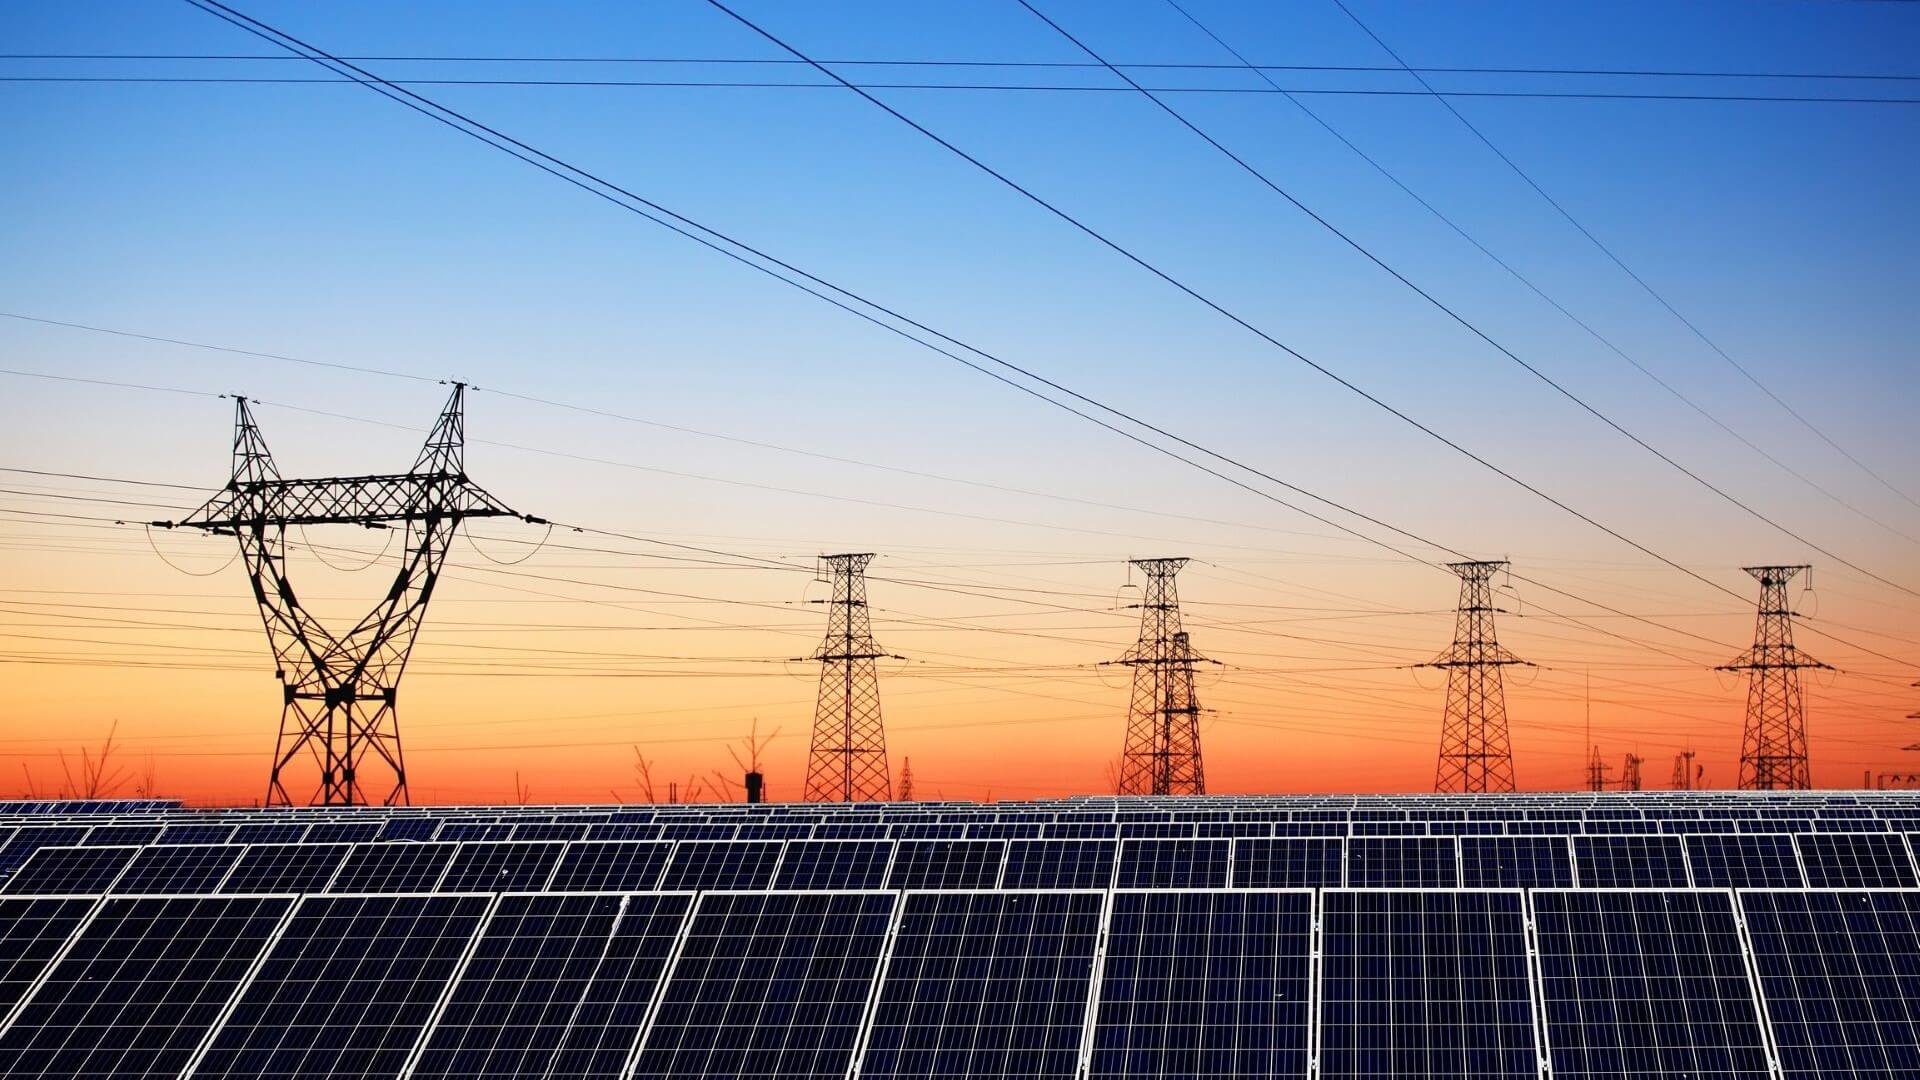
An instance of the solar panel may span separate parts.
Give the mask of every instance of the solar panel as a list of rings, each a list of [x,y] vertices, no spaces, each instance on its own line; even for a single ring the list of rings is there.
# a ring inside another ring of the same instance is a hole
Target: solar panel
[[[1349,886],[1372,888],[1457,888],[1459,884],[1459,866],[1455,839],[1450,837],[1355,837],[1348,840],[1346,882]]]
[[[567,846],[547,887],[552,892],[643,891],[652,890],[658,883],[673,848],[673,844],[663,841],[580,841]]]
[[[893,856],[894,842],[889,840],[798,840],[788,842],[771,887],[783,890],[876,890],[885,887],[889,864]]]
[[[724,841],[734,839],[738,826],[734,823],[715,823],[704,821],[669,821],[658,826],[660,838],[672,840],[701,841]]]
[[[1746,922],[1762,994],[1785,1076],[1801,1077],[1920,1076],[1920,998],[1912,990],[1920,973],[1920,893],[1907,891],[1815,892],[1743,892],[1739,898]]]
[[[614,840],[642,840],[649,841],[659,839],[660,827],[652,823],[614,822],[591,825],[586,838],[591,841]]]
[[[1103,840],[1014,840],[1009,842],[1001,887],[1007,889],[1106,889],[1112,884],[1117,844]]]
[[[511,837],[514,841],[569,841],[585,838],[592,825],[584,822],[523,822],[513,826]]]
[[[528,892],[540,890],[552,875],[565,846],[562,842],[523,841],[462,843],[436,888],[441,892]]]
[[[990,889],[996,886],[1001,872],[1006,846],[1005,841],[957,840],[904,840],[899,842],[885,886],[889,890],[968,889]]]
[[[387,820],[377,838],[382,841],[409,841],[422,842],[434,839],[442,823],[440,819],[431,817],[398,817]]]
[[[707,893],[701,897],[636,1060],[635,1075],[650,1077],[845,1077],[894,909],[895,893]]]
[[[1310,958],[1312,950],[1312,895],[1306,892],[1152,892],[1116,892],[1113,901],[1097,1004],[1089,1075],[1093,1077],[1249,1077],[1306,1076],[1308,1060]]]
[[[1324,891],[1319,1031],[1321,1077],[1538,1076],[1539,1069],[1529,976],[1525,913],[1518,891]]]
[[[683,841],[677,843],[664,874],[661,888],[667,891],[764,889],[769,887],[781,855],[782,842],[773,841]]]
[[[270,823],[246,823],[235,826],[231,842],[246,844],[285,844],[298,843],[303,839],[308,827],[306,823],[288,822]]]
[[[138,846],[154,842],[159,836],[163,828],[156,824],[101,824],[89,830],[83,843],[88,846]]]
[[[1767,888],[1798,888],[1805,884],[1791,836],[1783,834],[1720,833],[1716,834],[1689,834],[1683,838],[1694,885],[1700,887]]]
[[[29,859],[33,852],[44,846],[80,846],[89,830],[86,826],[29,826],[19,828],[0,850],[0,876],[10,874]]]
[[[1282,838],[1278,839],[1244,838],[1235,841],[1232,870],[1232,885],[1236,888],[1306,888],[1339,887],[1343,879],[1343,840],[1322,836],[1318,838]]]
[[[216,1034],[194,1072],[194,1077],[351,1076],[396,1075],[412,1050],[492,900],[483,896],[325,896],[305,897]]]
[[[1226,839],[1147,839],[1122,841],[1114,887],[1129,889],[1190,889],[1225,888],[1228,883],[1232,844]]]
[[[1747,972],[1729,893],[1721,891],[1539,891],[1532,893],[1550,1069],[1555,1077],[1608,1076],[1768,1077],[1768,1064],[1753,989]]]
[[[250,846],[216,890],[224,894],[314,892],[323,889],[336,873],[350,846],[346,844],[271,844]]]
[[[863,1077],[1072,1077],[1075,1073],[1087,1009],[1103,896],[1094,892],[908,893],[878,995],[858,1074]]]
[[[1872,888],[1917,887],[1920,883],[1901,836],[1889,833],[1803,833],[1795,837],[1809,887]]]
[[[246,850],[245,846],[230,844],[151,845],[141,850],[114,885],[114,891],[121,894],[210,894],[228,874]]]
[[[139,850],[134,846],[111,847],[81,847],[43,847],[35,850],[25,863],[0,885],[0,892],[12,895],[50,895],[107,892]]]
[[[443,876],[460,845],[448,842],[406,843],[376,843],[356,844],[342,862],[338,873],[327,886],[327,891],[337,893],[400,893],[433,891]]]
[[[441,841],[481,841],[508,840],[512,838],[515,826],[509,823],[497,822],[449,821],[442,823],[434,837]],[[652,826],[647,826],[649,834],[655,831]]]
[[[293,903],[289,898],[196,897],[192,898],[107,899],[0,1038],[0,1076],[175,1076],[185,1067]]]
[[[691,901],[687,894],[638,895],[503,895],[409,1074],[414,1077],[617,1077],[630,1053]]]
[[[237,827],[229,824],[215,825],[181,824],[172,824],[164,827],[156,843],[173,845],[222,844],[230,841]]]
[[[92,897],[21,897],[0,899],[0,1020],[4,1018],[26,993],[85,919],[96,903]]]
[[[378,821],[319,821],[311,824],[302,840],[312,843],[360,843],[376,841],[385,823]]]
[[[1679,836],[1642,834],[1638,835],[1575,835],[1573,839],[1578,885],[1584,888],[1662,888],[1685,889],[1689,884],[1684,852]]]
[[[1566,838],[1557,836],[1463,836],[1459,840],[1463,886],[1469,888],[1566,888],[1574,884],[1571,850]]]

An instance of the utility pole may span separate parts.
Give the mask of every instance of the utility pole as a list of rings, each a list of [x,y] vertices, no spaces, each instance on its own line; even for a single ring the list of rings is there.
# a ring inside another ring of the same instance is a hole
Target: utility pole
[[[892,793],[878,685],[876,660],[884,656],[873,639],[864,572],[875,556],[872,552],[820,556],[820,565],[831,581],[831,598],[825,601],[829,612],[827,635],[811,657],[822,665],[804,794],[805,802],[859,802],[890,801]]]
[[[396,711],[397,688],[460,522],[474,518],[509,517],[544,525],[544,520],[514,512],[467,478],[464,468],[464,384],[456,383],[410,472],[400,474],[296,480],[281,478],[245,397],[237,398],[232,477],[222,491],[182,521],[152,522],[164,528],[192,528],[237,539],[274,656],[283,699],[282,721],[265,800],[268,806],[292,805],[289,773],[309,760],[318,766],[318,785],[306,801],[316,805],[407,804],[409,798]],[[285,533],[290,526],[355,525],[370,529],[404,529],[406,542],[396,577],[374,609],[343,635],[331,632],[301,604],[288,577]],[[391,783],[367,775],[368,765],[391,774]]]
[[[1491,576],[1508,564],[1504,561],[1478,561],[1449,564],[1448,568],[1462,580],[1453,644],[1426,666],[1445,669],[1449,678],[1435,785],[1436,793],[1513,792],[1515,788],[1501,670],[1505,666],[1527,664],[1496,642]]]
[[[1811,787],[1803,693],[1799,671],[1807,668],[1831,668],[1798,650],[1792,640],[1792,612],[1787,593],[1788,583],[1808,565],[1745,567],[1745,571],[1761,583],[1754,646],[1721,670],[1748,674],[1749,690],[1738,787],[1749,790],[1807,789]]]
[[[1205,660],[1194,652],[1182,626],[1175,577],[1187,558],[1155,558],[1130,561],[1146,575],[1138,640],[1117,663],[1133,667],[1133,683],[1117,792],[1122,795],[1200,795],[1206,792],[1198,720],[1200,710],[1195,691],[1194,665]]]

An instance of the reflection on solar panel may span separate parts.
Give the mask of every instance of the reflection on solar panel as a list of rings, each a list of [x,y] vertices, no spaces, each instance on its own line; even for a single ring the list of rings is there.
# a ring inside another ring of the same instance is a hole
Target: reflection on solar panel
[[[502,896],[410,1074],[414,1077],[617,1077],[638,1037],[640,1024],[689,905],[687,895],[621,896]]]
[[[218,888],[219,892],[228,894],[313,892],[323,889],[332,878],[349,849],[347,844],[272,844],[250,846]]]
[[[564,845],[556,842],[483,842],[461,844],[437,887],[440,892],[490,892],[537,891],[545,885],[562,853]]]
[[[0,898],[0,1018],[4,1018],[46,968],[95,905],[93,898]]]
[[[1783,834],[1732,833],[1728,834],[1692,834],[1683,838],[1694,884],[1699,887],[1767,888],[1798,888],[1805,883],[1790,835]]]
[[[45,895],[106,892],[136,855],[138,847],[44,847],[35,851],[26,863],[0,885],[0,892],[12,895],[26,894]]]
[[[286,898],[203,897],[155,899],[108,899],[0,1038],[0,1076],[175,1076],[184,1068],[255,960],[265,948],[293,901]]]
[[[1448,837],[1356,837],[1348,840],[1346,882],[1350,887],[1383,888],[1454,888],[1459,886],[1459,871],[1455,839]]]
[[[429,892],[435,889],[460,845],[448,842],[422,843],[366,843],[353,846],[326,890],[335,893],[386,893]]]
[[[947,840],[903,841],[898,844],[885,888],[896,890],[919,889],[992,889],[999,879],[1006,845],[1005,841]]]
[[[1276,839],[1244,838],[1235,841],[1232,870],[1232,885],[1236,888],[1306,888],[1339,887],[1343,882],[1343,841],[1335,838],[1288,838]]]
[[[1463,887],[1471,888],[1565,888],[1574,885],[1571,851],[1566,838],[1557,836],[1464,836],[1459,839]]]
[[[798,840],[787,843],[772,887],[778,889],[824,889],[867,890],[883,888],[894,847],[892,841],[858,840]]]
[[[1306,1075],[1312,914],[1310,892],[1178,892],[1156,891],[1115,893],[1096,1013],[1090,1072],[1091,1077],[1269,1077]]]
[[[1117,845],[1112,841],[1096,840],[1014,840],[1009,843],[1001,887],[1007,889],[1105,889],[1111,885]]]
[[[440,819],[428,817],[391,818],[385,825],[379,836],[380,841],[426,841],[434,839],[441,824]]]
[[[782,842],[734,841],[683,841],[676,844],[660,888],[669,891],[705,890],[746,890],[767,888],[771,882],[781,855]]]
[[[247,849],[243,845],[220,844],[195,844],[191,845],[162,845],[143,848],[114,885],[114,891],[123,894],[211,894]]]
[[[0,850],[0,875],[10,874],[26,861],[39,848],[45,846],[80,846],[89,831],[88,827],[32,826],[18,829]]]
[[[660,841],[584,841],[568,845],[548,886],[553,892],[596,891],[646,891],[656,887],[674,845]]]
[[[1098,893],[1000,893],[908,893],[891,955],[884,973],[860,1067],[861,1077],[1073,1077],[1086,1015],[1103,896]]]
[[[1227,887],[1232,842],[1225,839],[1148,839],[1122,841],[1115,886],[1119,888],[1196,889]]]
[[[1686,888],[1689,883],[1681,838],[1670,835],[1575,835],[1573,839],[1578,885],[1584,888]]]
[[[491,902],[488,896],[306,896],[233,1007],[193,1074],[198,1077],[396,1076],[430,1018],[434,1006]]]
[[[1767,1077],[1768,1067],[1753,991],[1746,969],[1729,893],[1719,891],[1543,891],[1532,893],[1551,1074],[1555,1076],[1618,1076]]]
[[[1786,1077],[1920,1076],[1920,996],[1913,991],[1920,974],[1920,892],[1800,892],[1745,892],[1738,897],[1747,925],[1762,994]]]
[[[636,1075],[650,1077],[845,1077],[893,911],[895,893],[706,893],[701,898],[637,1058]]]
[[[1528,951],[1520,892],[1356,892],[1324,892],[1320,1024],[1320,1076],[1350,1077],[1537,1076],[1538,1064],[1528,971]]]
[[[1920,886],[1902,839],[1898,834],[1833,833],[1821,834],[1802,833],[1795,837],[1810,887],[1872,888]]]

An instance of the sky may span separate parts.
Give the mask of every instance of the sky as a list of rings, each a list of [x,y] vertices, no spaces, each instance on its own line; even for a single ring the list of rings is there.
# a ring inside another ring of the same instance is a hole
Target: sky
[[[850,61],[1092,62],[1021,3],[728,3],[1007,182],[805,65],[744,63],[792,57],[712,3],[247,3],[244,13],[344,57],[476,121],[1156,429],[1122,436],[1013,386],[1062,395],[1002,368],[1000,382],[351,84],[339,84],[280,50],[191,5],[93,1],[0,9],[0,248],[0,623],[0,796],[50,793],[111,735],[120,786],[211,804],[260,799],[281,705],[264,634],[230,541],[141,528],[192,509],[228,479],[234,393],[248,395],[286,476],[404,470],[447,393],[440,380],[468,381],[468,473],[509,506],[564,527],[477,521],[454,549],[399,697],[414,802],[640,799],[636,755],[657,782],[717,787],[757,721],[772,798],[800,794],[824,622],[815,555],[876,551],[870,586],[893,771],[910,759],[920,797],[1023,798],[1109,790],[1127,705],[1138,557],[1188,556],[1178,587],[1195,649],[1210,791],[1423,791],[1433,786],[1445,677],[1422,667],[1450,642],[1459,583],[1437,562],[1502,558],[1500,641],[1536,666],[1506,672],[1517,783],[1526,790],[1579,787],[1591,746],[1615,773],[1636,753],[1651,788],[1692,748],[1710,786],[1735,782],[1746,688],[1724,665],[1752,643],[1756,587],[1742,565],[1811,563],[1794,588],[1800,646],[1835,669],[1807,675],[1812,775],[1829,787],[1916,767],[1920,697],[1920,388],[1916,390],[1920,105],[1702,97],[1920,98],[1920,14],[1900,4],[1348,2],[1353,16],[1415,68],[1716,72],[1683,76],[1430,72],[1435,99],[1332,0],[1181,3],[1207,31],[1271,72],[1277,94],[1165,0],[1034,0],[1047,18],[1145,85],[1264,181],[1103,68],[845,64]],[[303,599],[334,624],[353,622],[383,593],[395,557],[381,534],[344,527],[290,533]],[[1259,471],[1176,461],[1174,436]],[[814,83],[807,86],[529,85],[529,81]]]

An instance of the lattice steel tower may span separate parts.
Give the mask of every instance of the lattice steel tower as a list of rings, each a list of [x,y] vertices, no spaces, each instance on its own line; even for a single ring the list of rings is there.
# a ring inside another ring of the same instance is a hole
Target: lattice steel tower
[[[1738,787],[1750,790],[1806,789],[1811,787],[1803,693],[1799,672],[1807,668],[1829,668],[1797,649],[1792,640],[1792,612],[1787,593],[1787,585],[1808,565],[1745,567],[1745,571],[1761,583],[1754,646],[1720,671],[1746,672],[1750,681]]]
[[[543,520],[515,513],[466,477],[463,461],[465,385],[457,382],[412,469],[407,473],[303,480],[281,478],[245,397],[237,399],[233,474],[225,489],[184,520],[153,525],[196,529],[237,538],[276,662],[276,675],[283,688],[283,715],[266,796],[267,805],[291,805],[289,772],[308,759],[318,769],[317,785],[307,802],[319,805],[406,804],[409,792],[396,713],[397,689],[456,530],[464,519],[511,516],[542,525]],[[288,527],[340,524],[377,529],[404,527],[406,543],[395,579],[374,609],[343,635],[331,632],[301,604],[288,577],[285,534]]]
[[[1448,565],[1462,581],[1453,644],[1426,666],[1447,670],[1448,686],[1435,785],[1436,793],[1513,792],[1515,788],[1501,668],[1526,663],[1496,642],[1491,576],[1508,564],[1503,561],[1476,561]]]
[[[874,553],[822,555],[819,563],[830,575],[832,595],[827,601],[829,615],[827,635],[813,656],[822,666],[804,795],[809,802],[866,802],[890,800],[892,793],[879,695],[876,660],[884,656],[873,640],[864,573]]]
[[[1138,640],[1117,663],[1133,667],[1133,684],[1118,786],[1120,795],[1198,795],[1206,793],[1198,722],[1200,710],[1195,692],[1195,664],[1204,659],[1193,652],[1187,633],[1182,629],[1175,577],[1187,558],[1157,558],[1131,561],[1146,574]]]

